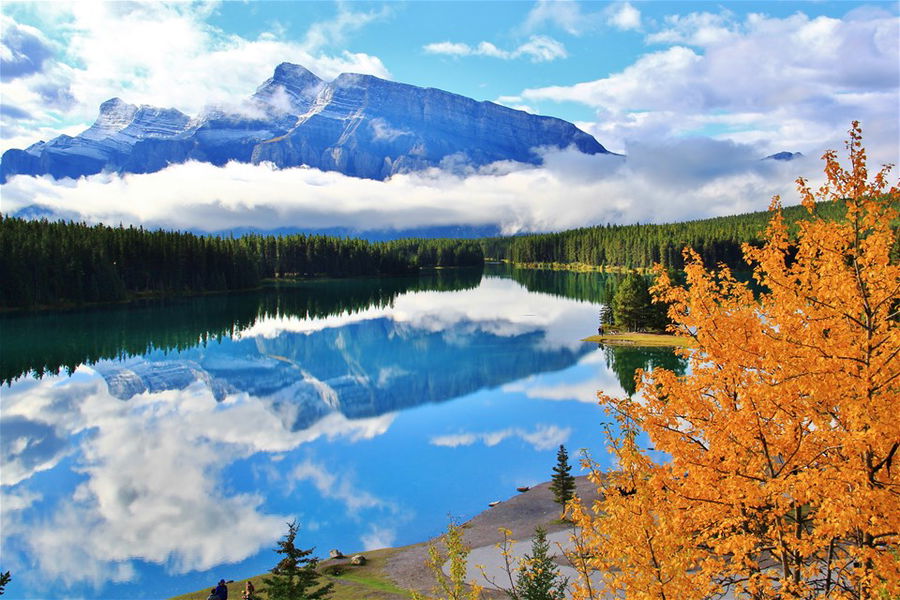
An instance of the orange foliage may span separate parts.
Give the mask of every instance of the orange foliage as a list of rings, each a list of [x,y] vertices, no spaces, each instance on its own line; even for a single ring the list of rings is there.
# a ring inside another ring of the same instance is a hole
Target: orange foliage
[[[812,598],[859,599],[900,597],[900,350],[900,267],[891,257],[900,192],[887,184],[888,165],[869,180],[858,122],[849,131],[849,168],[842,168],[833,151],[824,155],[827,184],[813,192],[802,178],[797,184],[810,217],[801,223],[795,241],[790,240],[776,197],[764,246],[743,248],[763,292],[756,297],[724,267],[707,272],[696,254],[687,250],[687,287],[674,287],[660,268],[654,294],[669,303],[675,332],[695,338],[697,349],[681,351],[690,358],[690,374],[681,377],[661,369],[642,375],[636,398],[599,398],[619,419],[622,435],[611,439],[619,469],[602,475],[594,469],[593,480],[605,493],[594,506],[570,505],[570,518],[581,528],[588,563],[607,591],[635,599],[691,599],[730,589],[736,598]],[[845,199],[848,213],[843,221],[826,221],[816,216],[816,201]],[[653,463],[634,443],[639,428],[647,432],[654,446],[671,458],[662,464]],[[596,597],[583,587],[576,590],[576,598]]]

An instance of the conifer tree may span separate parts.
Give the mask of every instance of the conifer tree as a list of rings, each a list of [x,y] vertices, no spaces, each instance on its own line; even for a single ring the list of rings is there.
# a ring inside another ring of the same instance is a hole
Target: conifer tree
[[[568,581],[561,575],[557,566],[550,555],[550,545],[547,539],[545,529],[537,527],[532,543],[531,554],[526,554],[520,564],[513,597],[517,600],[561,600],[565,598],[565,591]]]
[[[574,497],[575,485],[575,478],[570,474],[571,466],[568,462],[568,455],[564,446],[560,444],[557,456],[557,463],[553,468],[552,482],[550,486],[555,498],[556,502],[565,507],[566,503]]]
[[[318,600],[330,598],[334,584],[329,583],[322,585],[318,584],[320,575],[316,569],[318,561],[315,557],[310,557],[314,549],[305,550],[295,547],[295,539],[299,526],[295,520],[288,524],[289,529],[284,538],[278,542],[277,553],[284,555],[277,565],[270,571],[273,576],[263,578],[264,590],[270,600]]]
[[[648,314],[651,304],[651,298],[647,284],[643,277],[632,271],[625,278],[618,287],[614,296],[612,306],[614,322],[617,326],[632,330],[647,327]]]

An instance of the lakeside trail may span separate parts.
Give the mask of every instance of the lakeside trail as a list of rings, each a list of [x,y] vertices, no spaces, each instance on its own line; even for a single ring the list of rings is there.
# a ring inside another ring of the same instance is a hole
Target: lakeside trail
[[[560,505],[555,502],[550,487],[550,482],[545,482],[523,493],[518,493],[494,507],[488,509],[463,524],[463,539],[466,545],[473,549],[468,562],[467,580],[488,586],[476,564],[484,565],[488,574],[502,584],[505,577],[502,560],[496,545],[504,539],[498,528],[510,529],[512,540],[517,540],[515,555],[530,551],[535,528],[541,526],[545,529],[553,542],[567,542],[571,526],[559,520],[561,512]],[[427,558],[428,544],[436,540],[429,541],[401,548],[386,561],[385,573],[398,587],[429,594],[435,583],[433,576],[425,566]],[[578,476],[576,480],[576,493],[588,505],[598,498],[596,487],[589,482],[586,476]],[[504,594],[486,589],[486,598],[506,598]],[[553,543],[551,548],[558,553],[557,545]]]

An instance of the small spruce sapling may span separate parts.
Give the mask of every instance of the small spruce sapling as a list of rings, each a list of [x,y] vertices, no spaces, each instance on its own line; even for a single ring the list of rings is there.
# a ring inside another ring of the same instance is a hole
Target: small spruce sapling
[[[564,446],[560,445],[557,454],[557,463],[553,468],[552,482],[550,488],[554,495],[555,501],[565,508],[567,502],[574,497],[575,487],[575,478],[570,474],[571,466],[568,461],[568,455]]]
[[[564,600],[568,580],[561,575],[557,566],[550,555],[550,546],[543,528],[538,527],[535,531],[530,555],[526,553],[520,564],[515,587],[517,600]]]

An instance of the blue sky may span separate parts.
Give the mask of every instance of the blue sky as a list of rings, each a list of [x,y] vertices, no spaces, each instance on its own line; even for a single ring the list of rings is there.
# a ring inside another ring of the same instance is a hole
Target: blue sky
[[[234,103],[251,94],[282,60],[303,64],[326,79],[345,71],[365,72],[415,85],[437,87],[474,98],[571,120],[610,149],[635,157],[635,163],[663,162],[689,190],[709,189],[692,200],[658,203],[671,182],[651,173],[613,173],[636,184],[611,187],[609,169],[572,160],[556,160],[568,169],[606,174],[593,195],[617,197],[600,211],[579,211],[577,222],[677,219],[765,207],[772,193],[790,193],[794,177],[822,171],[816,160],[827,148],[841,148],[851,119],[861,119],[871,157],[875,162],[897,162],[900,101],[900,9],[897,2],[537,2],[402,2],[44,3],[3,3],[0,151],[64,133],[75,135],[95,119],[99,102],[116,95],[128,102],[175,107],[195,116],[207,106]],[[800,151],[812,159],[786,173],[746,166],[749,159],[783,150]],[[93,220],[116,218],[150,223],[151,217],[79,204],[80,216]],[[543,218],[530,209],[520,223],[503,223],[506,230],[561,228],[570,222]],[[22,182],[5,190],[12,203],[33,195],[55,196],[61,191]],[[160,189],[152,177],[125,185],[138,205],[144,190]],[[407,225],[425,212],[408,206],[406,218],[384,221]],[[500,178],[500,195],[521,194]],[[453,197],[428,196],[424,204],[453,202]],[[111,182],[87,182],[95,196]],[[370,195],[393,195],[390,182]],[[728,188],[720,202],[706,196]],[[419,184],[414,195],[425,196]]]

